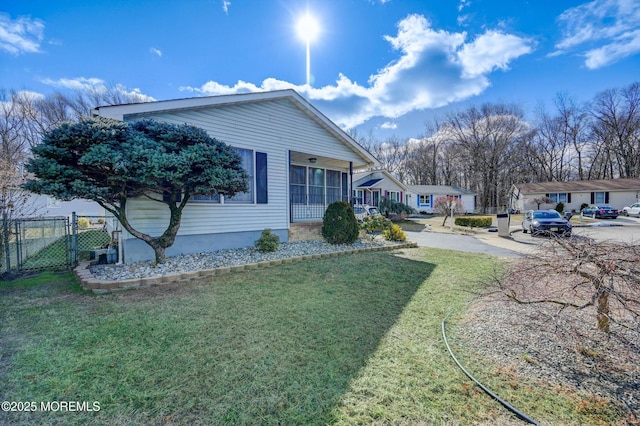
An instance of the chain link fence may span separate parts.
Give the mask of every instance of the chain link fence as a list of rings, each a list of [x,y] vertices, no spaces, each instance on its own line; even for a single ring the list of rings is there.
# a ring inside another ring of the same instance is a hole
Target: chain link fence
[[[118,242],[114,239],[117,228],[117,222],[113,217],[105,216],[78,216],[73,214],[67,217],[31,218],[9,219],[4,217],[1,223],[0,254],[0,274],[12,275],[32,271],[70,269],[77,265],[77,261],[94,259],[108,263],[115,263],[117,259],[117,252],[114,248]]]

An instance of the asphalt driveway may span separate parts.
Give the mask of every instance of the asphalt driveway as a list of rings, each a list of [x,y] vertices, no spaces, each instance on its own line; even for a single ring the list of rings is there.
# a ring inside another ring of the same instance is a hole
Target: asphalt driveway
[[[490,244],[479,239],[474,236],[423,231],[419,232],[415,231],[405,231],[410,240],[415,242],[421,247],[428,247],[480,253],[503,257],[520,257],[521,253],[501,246],[502,241],[496,240],[496,244]],[[495,239],[503,239],[496,235],[494,235]]]

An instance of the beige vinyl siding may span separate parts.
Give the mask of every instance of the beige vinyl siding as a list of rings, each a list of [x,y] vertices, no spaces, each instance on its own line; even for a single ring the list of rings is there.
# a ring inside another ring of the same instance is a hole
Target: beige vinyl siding
[[[148,118],[179,124],[190,124],[203,128],[213,137],[233,146],[267,153],[268,187],[268,204],[211,204],[190,202],[184,210],[179,235],[191,235],[254,230],[273,229],[285,229],[289,227],[288,184],[289,150],[304,152],[312,155],[361,162],[361,158],[289,101],[284,99],[267,101],[178,111],[125,117],[126,121]],[[140,199],[130,201],[128,208],[131,222],[136,229],[154,236],[160,235],[168,225],[169,211],[165,205],[149,200]]]

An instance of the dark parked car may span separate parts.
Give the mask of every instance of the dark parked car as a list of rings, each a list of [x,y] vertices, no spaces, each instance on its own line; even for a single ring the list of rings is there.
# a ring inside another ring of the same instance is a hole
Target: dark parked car
[[[522,229],[523,233],[529,232],[533,235],[541,233],[555,233],[570,236],[571,234],[572,227],[568,219],[555,210],[530,210],[525,213],[522,223]]]
[[[616,219],[619,215],[619,211],[611,206],[609,205],[589,205],[582,210],[582,216],[590,216],[594,218],[609,218]]]

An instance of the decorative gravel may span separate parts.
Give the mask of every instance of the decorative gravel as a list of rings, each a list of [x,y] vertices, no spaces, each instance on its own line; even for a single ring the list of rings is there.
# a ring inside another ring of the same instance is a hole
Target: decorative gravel
[[[472,305],[459,325],[457,334],[468,352],[486,357],[499,365],[510,367],[523,376],[537,380],[549,386],[570,386],[612,401],[637,421],[640,417],[640,334],[638,330],[630,330],[612,325],[612,332],[608,335],[596,330],[596,318],[594,310],[573,311],[569,309],[559,311],[557,307],[545,305],[519,305],[497,296],[489,296],[477,301]],[[473,369],[473,361],[465,367]]]
[[[90,269],[95,278],[101,280],[115,281],[131,279],[156,277],[165,275],[191,272],[208,269],[212,269],[302,256],[346,251],[371,247],[390,246],[397,245],[397,242],[387,241],[378,237],[374,239],[361,239],[352,244],[342,245],[332,245],[323,240],[302,241],[287,243],[281,243],[277,251],[268,253],[263,253],[252,247],[182,255],[167,258],[165,263],[157,265],[149,261],[142,261],[119,265],[93,265]]]

